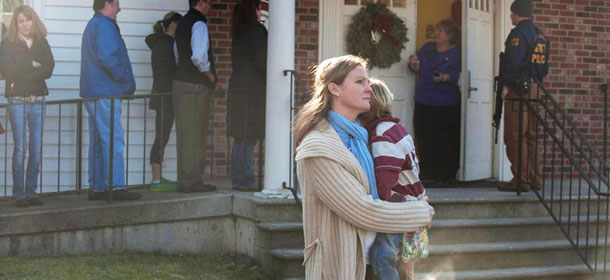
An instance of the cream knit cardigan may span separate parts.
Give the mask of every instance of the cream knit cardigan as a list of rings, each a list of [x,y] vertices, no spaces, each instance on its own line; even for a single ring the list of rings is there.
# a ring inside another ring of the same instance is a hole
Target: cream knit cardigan
[[[324,119],[311,132],[306,135],[297,149],[296,157],[297,165],[297,173],[303,197],[303,217],[305,241],[304,262],[306,269],[306,279],[311,280],[327,279],[332,280],[365,280],[365,270],[364,237],[366,231],[393,233],[402,233],[414,231],[421,226],[430,224],[431,220],[427,206],[422,202],[417,201],[413,202],[396,203],[374,200],[369,193],[367,177],[356,158],[344,145],[334,130]]]

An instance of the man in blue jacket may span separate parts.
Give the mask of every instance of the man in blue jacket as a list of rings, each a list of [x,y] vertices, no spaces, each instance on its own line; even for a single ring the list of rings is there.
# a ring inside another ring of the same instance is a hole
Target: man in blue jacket
[[[111,185],[113,189],[112,200],[135,200],[140,198],[140,194],[127,191],[125,187],[124,161],[123,157],[124,141],[124,135],[121,123],[121,99],[99,98],[105,96],[112,96],[133,95],[135,91],[135,80],[125,44],[121,36],[116,20],[117,15],[120,11],[120,5],[119,0],[94,0],[93,7],[95,13],[93,17],[88,23],[83,35],[81,57],[80,96],[84,98],[97,98],[86,100],[83,103],[89,115],[89,132],[90,136],[89,155],[89,200],[110,199],[108,189]],[[111,159],[112,161],[112,176],[110,176]],[[114,112],[113,121],[111,114],[112,108]],[[111,141],[111,129],[113,133],[113,141]]]

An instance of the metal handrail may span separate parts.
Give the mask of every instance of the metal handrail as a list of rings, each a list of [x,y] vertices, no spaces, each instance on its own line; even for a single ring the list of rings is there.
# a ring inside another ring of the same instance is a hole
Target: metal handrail
[[[289,126],[290,135],[289,139],[290,143],[289,148],[289,184],[284,183],[282,187],[289,190],[293,196],[298,207],[302,212],[302,203],[298,197],[298,182],[293,178],[294,172],[294,156],[295,152],[294,141],[293,142],[294,136],[294,123],[294,114],[296,110],[295,101],[295,93],[298,93],[298,89],[301,88],[301,82],[300,77],[296,70],[283,70],[284,77],[290,74],[290,115],[289,120],[290,128]],[[296,90],[292,87],[296,82]]]
[[[85,145],[83,139],[83,132],[84,128],[83,123],[83,104],[88,101],[107,100],[127,100],[127,107],[129,111],[131,101],[136,100],[145,100],[144,105],[147,109],[146,100],[153,98],[178,94],[199,94],[194,92],[183,92],[179,93],[167,92],[162,93],[140,94],[127,96],[123,95],[106,96],[44,101],[44,106],[48,108],[50,106],[58,106],[58,115],[53,116],[58,120],[57,137],[57,162],[55,163],[57,168],[57,188],[56,192],[71,192],[75,191],[79,195],[82,191],[82,176],[83,148]],[[62,120],[74,118],[75,131],[71,130],[75,135],[75,143],[70,145],[75,145],[75,164],[74,169],[66,170],[62,170],[62,137],[63,131]],[[16,106],[6,103],[2,103],[0,109],[5,109],[5,122],[7,125],[7,130],[4,136],[4,196],[8,197],[7,188],[9,185],[8,177],[11,172],[8,164],[10,159],[8,137],[9,132],[8,125],[9,115],[8,106]],[[43,179],[43,162],[46,158],[42,151],[44,136],[44,126],[41,135],[41,161],[39,175],[39,193],[49,193],[49,187],[53,187],[53,183]],[[73,187],[66,191],[65,185],[62,185],[62,175],[65,172],[75,172],[75,179]],[[130,184],[129,177],[129,137],[125,144],[127,159],[126,180],[126,184]],[[76,112],[70,115],[65,113],[63,108],[70,105],[75,105]],[[110,140],[110,150],[113,150],[114,140],[112,127],[114,122],[111,119]],[[226,90],[221,89],[209,92],[214,96],[220,96],[225,94]],[[112,184],[113,160],[111,158],[110,163],[110,187]],[[127,123],[129,129],[131,114],[127,114]],[[144,166],[146,163],[146,151],[142,159]],[[213,169],[210,164],[210,175],[213,176]],[[214,150],[214,139],[212,137],[211,146]],[[146,168],[143,168],[143,181],[145,177]],[[125,132],[128,137],[130,133],[128,128]],[[26,153],[23,153],[23,160],[25,161]],[[110,119],[114,118],[114,114],[111,113]],[[109,110],[114,111],[114,105]],[[146,184],[147,183],[143,182],[137,186]],[[145,128],[144,135],[148,131]],[[113,153],[110,153],[110,157],[113,157]],[[45,115],[40,116],[44,119]],[[146,149],[145,144],[142,148]],[[209,121],[213,121],[211,117]],[[43,185],[46,181],[47,185]]]
[[[546,157],[548,140],[550,139],[551,147],[550,166],[546,165],[550,158],[544,157],[542,163],[543,167],[541,176],[542,182],[539,190],[534,187],[534,192],[582,261],[596,278],[605,277],[607,262],[606,244],[608,244],[608,218],[610,210],[610,191],[607,170],[609,170],[606,154],[607,136],[606,127],[608,123],[607,104],[604,105],[604,133],[603,156],[598,153],[591,143],[584,136],[580,129],[576,127],[565,111],[539,80],[533,79],[538,86],[537,98],[526,98],[521,95],[513,100],[519,102],[521,106],[525,106],[524,114],[533,114],[537,121],[535,146],[541,139],[544,143],[543,152]],[[535,178],[539,169],[538,149],[536,145],[534,163]],[[559,152],[561,165],[558,170],[561,174],[555,174],[556,166],[556,152]],[[601,88],[604,93],[605,103],[607,103],[607,84]],[[545,172],[550,173],[551,183],[547,186]],[[524,144],[524,137],[520,133],[519,138],[519,148]],[[564,190],[564,179],[569,179],[569,188]],[[557,193],[555,178],[559,175],[559,189]],[[578,187],[574,186],[573,175],[577,175]],[[522,179],[522,170],[518,167],[517,177]],[[586,219],[580,216],[581,211],[586,211]],[[578,215],[574,222],[572,218],[573,211]],[[606,225],[604,235],[602,226],[605,221]],[[520,159],[528,164],[530,160]],[[594,254],[588,251],[592,249],[596,250]],[[569,191],[565,198],[564,191]],[[605,213],[602,207],[605,202]],[[568,167],[564,166],[567,159]],[[530,170],[528,166],[527,171],[529,176]],[[523,121],[520,117],[520,127]],[[596,201],[598,205],[591,205]],[[578,192],[576,197],[574,191]]]

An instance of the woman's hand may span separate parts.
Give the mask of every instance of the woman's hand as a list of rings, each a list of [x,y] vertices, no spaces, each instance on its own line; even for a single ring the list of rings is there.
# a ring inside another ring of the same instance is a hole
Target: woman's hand
[[[419,72],[420,68],[420,61],[417,56],[418,55],[411,55],[409,58],[409,69],[410,69],[415,72]]]
[[[208,71],[204,72],[204,73],[212,83],[216,81],[216,77],[211,71]]]
[[[37,68],[41,67],[41,64],[40,63],[36,61],[32,61],[32,66],[33,68]]]
[[[429,198],[428,196],[424,196],[420,198],[419,201],[425,202],[428,208],[431,219],[432,220],[435,215],[435,210],[433,206],[431,206],[428,202]],[[431,225],[430,226],[431,228]]]
[[[435,215],[435,211],[434,207],[430,205],[426,200],[425,202],[427,206],[429,211],[431,221],[433,219]],[[431,224],[429,226],[431,229]]]
[[[504,84],[502,91],[502,98],[504,101],[509,93],[509,88],[505,85]]]
[[[448,73],[446,73],[434,72],[433,77],[433,81],[437,83],[446,82],[450,82],[450,77]]]

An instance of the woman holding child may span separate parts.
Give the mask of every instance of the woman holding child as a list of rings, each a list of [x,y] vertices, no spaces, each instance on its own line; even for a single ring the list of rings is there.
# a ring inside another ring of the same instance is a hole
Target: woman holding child
[[[360,124],[356,117],[370,109],[371,91],[365,60],[359,57],[349,55],[325,60],[315,68],[313,94],[311,100],[304,105],[296,119],[295,130],[297,171],[303,197],[303,215],[305,239],[305,255],[306,279],[365,279],[368,250],[374,241],[376,232],[395,233],[413,232],[430,223],[435,210],[425,201],[388,202],[380,200],[375,179],[374,163],[368,148],[368,133]]]

